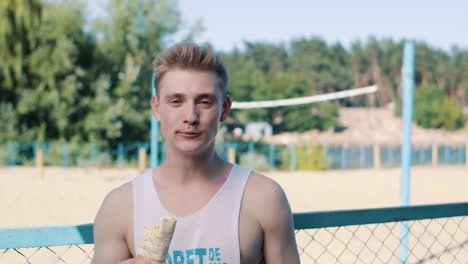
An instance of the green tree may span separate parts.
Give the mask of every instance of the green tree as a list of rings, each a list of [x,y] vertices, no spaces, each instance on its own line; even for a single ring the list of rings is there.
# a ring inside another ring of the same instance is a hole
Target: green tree
[[[355,81],[354,84],[355,87],[361,87],[375,84],[379,86],[378,92],[364,97],[349,98],[348,99],[361,105],[381,106],[393,101],[399,96],[399,88],[401,84],[401,66],[403,42],[395,42],[390,39],[384,39],[380,41],[375,38],[371,37],[366,42],[356,41],[352,44],[351,53],[352,67]]]
[[[156,54],[173,41],[173,36],[182,26],[181,16],[174,1],[166,0],[156,2],[151,0],[110,0],[109,5],[109,13],[106,17],[97,19],[94,24],[93,34],[97,36],[96,62],[93,69],[97,81],[92,84],[93,96],[86,101],[89,111],[85,119],[84,130],[93,138],[103,138],[109,141],[135,141],[148,139],[148,130],[150,119],[150,111],[149,102],[151,95],[152,60]],[[200,31],[201,25],[197,24],[187,32],[186,40],[193,37]]]
[[[74,122],[79,115],[79,93],[83,86],[82,79],[85,74],[82,56],[86,54],[85,48],[89,48],[89,41],[83,30],[84,23],[83,6],[75,1],[51,2],[42,3],[38,1],[3,1],[0,7],[0,13],[4,13],[0,35],[0,53],[4,55],[6,62],[2,67],[0,81],[1,102],[8,109],[16,109],[16,114],[2,115],[0,118],[3,124],[3,116],[17,125],[16,130],[18,140],[34,140],[39,137],[41,124],[46,128],[47,137],[57,137],[66,138],[73,134]]]
[[[76,147],[83,141],[93,141],[101,148],[123,141],[148,141],[150,86],[153,57],[176,40],[176,34],[181,35],[178,39],[194,40],[204,28],[199,20],[192,25],[185,25],[175,2],[170,0],[109,0],[106,14],[87,25],[84,2],[69,0],[10,0],[0,2],[0,55],[3,60],[0,66],[0,141],[13,140],[25,141],[40,140],[73,141]],[[338,125],[338,106],[381,106],[400,98],[402,49],[404,41],[370,38],[362,42],[357,40],[348,51],[338,43],[329,44],[317,37],[307,37],[280,43],[246,41],[242,48],[221,53],[230,73],[228,93],[234,101],[250,101],[271,100],[315,95],[375,84],[380,88],[377,94],[344,99],[331,103],[323,103],[290,107],[244,110],[233,110],[230,125],[254,121],[265,121],[272,124],[275,133],[287,131],[325,130]],[[415,119],[421,126],[456,129],[465,125],[461,108],[468,105],[468,51],[454,47],[450,52],[434,48],[422,41],[416,44],[416,102]]]
[[[234,100],[243,101],[251,101],[270,100],[299,97],[343,90],[350,88],[352,81],[352,72],[348,66],[349,56],[345,49],[338,45],[330,47],[323,41],[317,38],[296,40],[287,45],[262,42],[245,42],[245,52],[236,51],[224,55],[231,76],[229,88]],[[280,107],[274,108],[233,111],[235,121],[245,123],[249,121],[266,121],[273,125],[273,129],[275,133],[286,131],[303,131],[309,129],[326,129],[337,124],[337,118],[330,118],[325,111],[318,109],[330,109],[326,107],[310,105],[294,107]],[[319,124],[323,117],[333,123]]]
[[[459,102],[465,106],[468,106],[468,51],[464,50],[455,50],[454,53],[451,65],[451,69],[449,71],[449,78],[450,90],[449,94],[455,98]]]
[[[25,63],[35,47],[37,40],[37,33],[42,15],[42,6],[39,1],[0,1],[0,56],[3,60],[0,64],[0,132],[0,140],[16,140],[20,132],[20,125],[22,117],[18,115],[16,109],[20,94],[24,88],[30,86],[30,80],[28,76],[30,69]]]
[[[445,95],[442,88],[435,86],[421,86],[416,89],[415,95],[414,120],[420,126],[426,128],[443,128],[449,130],[455,130],[463,127],[465,119],[463,113],[462,106],[453,99]],[[396,107],[397,115],[401,116],[401,109],[402,105],[401,100],[399,100]]]

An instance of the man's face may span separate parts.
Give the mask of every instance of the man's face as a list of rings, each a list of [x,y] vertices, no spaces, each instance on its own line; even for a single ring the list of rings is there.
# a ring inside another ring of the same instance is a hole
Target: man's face
[[[217,87],[217,78],[215,74],[207,71],[179,70],[178,69],[167,72],[159,83],[159,94],[153,97],[151,101],[152,108],[152,112],[156,119],[160,121],[161,132],[166,141],[166,147],[187,154],[195,154],[214,150],[215,137],[218,130],[219,123],[225,120],[229,114],[231,103],[229,98],[224,99],[222,93],[221,88]]]

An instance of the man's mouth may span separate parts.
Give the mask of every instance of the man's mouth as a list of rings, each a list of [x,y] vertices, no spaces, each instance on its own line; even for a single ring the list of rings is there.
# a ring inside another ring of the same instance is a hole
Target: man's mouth
[[[183,131],[179,132],[180,135],[184,137],[190,138],[194,138],[199,136],[202,133],[196,132],[181,132]]]

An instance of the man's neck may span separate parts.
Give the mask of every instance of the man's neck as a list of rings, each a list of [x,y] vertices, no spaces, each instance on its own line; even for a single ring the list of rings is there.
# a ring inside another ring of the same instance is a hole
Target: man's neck
[[[209,181],[219,175],[220,175],[226,162],[219,158],[215,152],[213,152],[209,155],[191,156],[168,155],[167,158],[160,167],[161,171],[165,178],[165,181],[176,184],[189,184],[195,182]]]

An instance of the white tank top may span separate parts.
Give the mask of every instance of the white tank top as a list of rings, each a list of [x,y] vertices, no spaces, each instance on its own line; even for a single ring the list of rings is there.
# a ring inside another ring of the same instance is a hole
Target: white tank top
[[[142,242],[143,226],[151,226],[159,224],[161,216],[171,215],[177,219],[176,227],[166,260],[166,264],[240,264],[239,228],[240,208],[245,187],[251,171],[238,165],[233,165],[231,172],[222,186],[206,205],[188,217],[177,217],[168,212],[161,203],[158,195],[154,186],[151,170],[133,179],[134,220],[135,251],[137,255]]]

